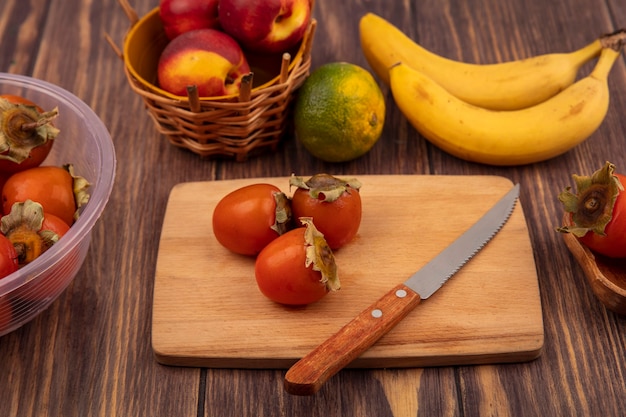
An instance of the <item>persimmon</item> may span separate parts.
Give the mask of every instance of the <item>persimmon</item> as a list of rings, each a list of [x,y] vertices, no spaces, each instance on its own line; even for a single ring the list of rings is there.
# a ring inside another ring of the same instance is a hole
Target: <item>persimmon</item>
[[[223,197],[216,206],[213,212],[212,223],[214,235],[220,244],[233,252],[244,255],[253,256],[257,255],[265,246],[288,230],[291,222],[291,212],[289,200],[279,188],[271,184],[257,183],[236,189]]]
[[[301,217],[312,217],[316,227],[321,232],[332,249],[336,250],[348,243],[355,237],[359,229],[362,215],[362,207],[359,189],[361,185],[359,181],[353,178],[349,179],[342,179],[322,173],[312,176],[308,181],[301,177],[294,176],[290,177],[290,186],[297,187],[292,196],[292,213],[295,220]]]
[[[615,258],[626,258],[626,198],[624,190],[626,183],[626,176],[615,172],[615,166],[607,161],[604,166],[589,176],[573,176],[576,183],[575,193],[568,187],[559,195],[559,199],[563,204],[566,212],[570,213],[572,225],[560,227],[557,231],[574,234],[586,247],[599,254]]]
[[[2,190],[2,208],[4,214],[9,214],[14,203],[32,200],[41,204],[45,213],[52,214],[62,219],[70,226],[74,223],[78,210],[88,199],[87,189],[90,185],[84,178],[74,175],[72,165],[62,166],[41,166],[18,172],[9,177]]]
[[[21,171],[38,166],[45,160],[51,150],[59,131],[52,122],[58,115],[57,109],[46,112],[37,104],[21,96],[4,94],[0,96],[0,172],[12,173]]]

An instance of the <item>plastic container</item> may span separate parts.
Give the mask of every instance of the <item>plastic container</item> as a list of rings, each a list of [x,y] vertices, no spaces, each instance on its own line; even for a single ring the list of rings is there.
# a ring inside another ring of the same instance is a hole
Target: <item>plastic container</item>
[[[31,320],[50,305],[65,289],[80,270],[89,248],[92,229],[105,207],[110,195],[114,181],[116,164],[115,151],[109,132],[95,113],[82,101],[74,95],[63,89],[47,82],[24,76],[4,73],[0,73],[0,94],[13,94],[22,96],[36,103],[46,111],[58,106],[60,116],[54,121],[60,132],[44,165],[62,165],[69,162],[74,166],[76,174],[83,176],[90,182],[90,200],[82,209],[80,216],[65,236],[33,262],[10,275],[0,279],[0,336],[13,331]]]

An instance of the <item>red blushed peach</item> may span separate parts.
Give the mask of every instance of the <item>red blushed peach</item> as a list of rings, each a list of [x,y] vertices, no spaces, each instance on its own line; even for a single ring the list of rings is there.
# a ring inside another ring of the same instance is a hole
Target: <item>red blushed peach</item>
[[[244,48],[257,52],[283,52],[296,45],[303,37],[311,18],[311,5],[310,0],[221,0],[218,8],[220,24],[224,31],[237,40]]]
[[[158,65],[157,74],[159,86],[166,91],[179,96],[187,96],[187,86],[196,85],[200,97],[211,97],[235,94],[239,92],[242,77],[250,72],[250,68],[242,50],[238,43],[228,35],[215,29],[200,29],[184,33],[171,40],[161,54]]]
[[[189,31],[198,29],[211,28],[215,29],[219,28],[218,13],[218,6],[219,0],[160,0],[159,13],[166,35],[170,40],[181,34]]]

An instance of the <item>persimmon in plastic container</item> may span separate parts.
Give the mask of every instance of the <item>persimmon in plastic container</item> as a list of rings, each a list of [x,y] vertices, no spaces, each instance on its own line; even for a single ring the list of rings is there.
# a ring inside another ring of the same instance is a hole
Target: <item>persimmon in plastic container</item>
[[[0,337],[26,324],[43,311],[63,292],[80,270],[89,249],[92,230],[107,204],[114,182],[116,162],[114,147],[108,130],[90,107],[73,94],[51,83],[20,75],[0,73],[0,94],[12,94],[27,98],[46,110],[58,107],[59,115],[53,122],[60,131],[50,153],[42,165],[60,165],[72,163],[76,174],[86,178],[90,184],[89,190],[90,200],[82,208],[78,219],[61,239],[39,257],[12,274],[0,279]]]

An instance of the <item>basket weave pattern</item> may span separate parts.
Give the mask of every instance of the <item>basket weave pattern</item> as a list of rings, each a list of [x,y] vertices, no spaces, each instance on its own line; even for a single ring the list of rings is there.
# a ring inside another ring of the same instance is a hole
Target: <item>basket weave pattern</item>
[[[165,136],[173,145],[186,148],[201,156],[234,156],[236,160],[243,161],[251,151],[263,148],[275,149],[286,127],[292,94],[304,81],[308,74],[310,66],[310,56],[305,56],[301,65],[295,65],[285,82],[275,84],[251,93],[250,101],[240,103],[236,98],[229,101],[201,101],[201,112],[191,111],[189,102],[173,100],[154,93],[146,89],[126,70],[126,74],[132,89],[141,96],[159,132]]]
[[[275,149],[286,129],[291,103],[294,93],[302,84],[309,74],[311,59],[310,53],[316,22],[313,18],[293,62],[289,54],[284,55],[280,74],[261,88],[252,88],[248,84],[246,93],[242,82],[242,92],[238,97],[209,99],[205,98],[196,99],[192,96],[176,99],[163,95],[133,76],[126,62],[124,67],[126,76],[133,91],[142,97],[148,112],[155,124],[157,130],[167,138],[171,144],[187,149],[203,157],[218,156],[232,158],[238,161],[244,161],[252,153]]]

